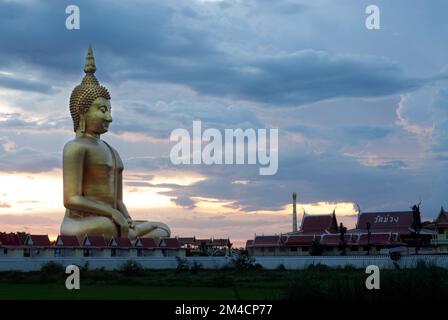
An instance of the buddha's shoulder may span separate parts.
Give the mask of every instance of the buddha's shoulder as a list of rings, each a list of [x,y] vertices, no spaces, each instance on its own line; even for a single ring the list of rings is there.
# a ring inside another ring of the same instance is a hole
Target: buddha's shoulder
[[[86,138],[82,137],[78,137],[74,139],[67,142],[64,147],[64,153],[71,152],[69,153],[76,152],[77,152],[90,149],[91,148],[97,146],[97,144],[91,139]]]

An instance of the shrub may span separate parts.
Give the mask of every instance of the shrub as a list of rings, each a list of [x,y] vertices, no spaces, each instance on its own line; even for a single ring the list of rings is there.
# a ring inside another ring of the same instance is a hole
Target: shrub
[[[396,261],[400,260],[401,256],[401,253],[399,252],[392,252],[394,253],[390,253],[390,258],[392,261]]]
[[[235,269],[239,270],[246,269],[254,269],[255,267],[255,260],[254,258],[244,254],[240,254],[240,255],[232,259],[232,262],[235,268]]]
[[[188,271],[190,269],[189,264],[187,259],[178,257],[176,256],[177,265],[176,272]]]
[[[310,249],[310,255],[314,256],[318,256],[322,255],[323,252],[325,248],[318,240],[314,240]]]
[[[319,263],[315,264],[312,264],[307,267],[306,270],[311,271],[324,272],[326,272],[332,269],[329,266]]]
[[[279,264],[276,268],[276,270],[281,271],[285,271],[286,269],[284,265],[283,264]]]
[[[200,270],[202,269],[202,264],[196,261],[194,261],[190,268],[190,271],[195,274]]]
[[[141,273],[143,270],[142,266],[137,262],[136,261],[131,259],[122,264],[119,268],[119,271],[127,275],[132,275]]]
[[[344,266],[343,269],[345,271],[356,271],[360,268],[356,268],[353,264],[348,264]]]
[[[64,274],[65,270],[65,268],[60,264],[53,261],[49,261],[41,266],[41,274],[48,275]]]

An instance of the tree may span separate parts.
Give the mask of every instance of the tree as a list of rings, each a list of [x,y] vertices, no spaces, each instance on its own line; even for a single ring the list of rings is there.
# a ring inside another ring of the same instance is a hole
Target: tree
[[[411,208],[413,212],[413,217],[412,230],[413,228],[412,237],[414,238],[415,246],[415,253],[418,255],[420,248],[420,240],[421,222],[420,207],[421,201],[420,203],[416,205],[414,204]]]
[[[341,255],[346,255],[346,246],[345,235],[347,230],[346,226],[345,228],[342,222],[341,222],[339,227],[340,239],[340,247]]]
[[[371,247],[370,241],[371,239],[371,223],[367,222],[366,224],[367,232],[367,255],[370,255]]]
[[[324,245],[323,245],[316,239],[314,239],[310,249],[310,255],[314,256],[318,256],[322,255],[322,254],[324,250]]]

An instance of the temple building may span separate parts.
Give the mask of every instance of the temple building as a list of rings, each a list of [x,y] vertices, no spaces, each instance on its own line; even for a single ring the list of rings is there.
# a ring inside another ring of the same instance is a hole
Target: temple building
[[[187,256],[224,256],[228,254],[231,249],[233,244],[231,243],[229,238],[212,238],[198,239],[195,237],[177,237],[181,247],[185,249]]]
[[[105,237],[96,235],[86,235],[82,241],[78,241],[76,236],[59,235],[54,243],[51,243],[47,235],[28,235],[24,243],[20,243],[18,235],[14,233],[4,233],[0,232],[0,258],[19,258],[30,259],[42,257],[51,258],[62,258],[66,257],[77,258],[100,258],[131,257],[147,257],[151,256],[160,257],[168,256],[185,257],[186,250],[181,247],[177,238],[164,238],[157,242],[152,238],[138,238],[134,240],[123,237],[114,237],[110,240],[106,241]]]
[[[430,227],[434,228],[433,238],[431,240],[432,245],[437,248],[437,253],[448,253],[448,212],[445,211],[442,206],[438,216],[434,222]]]
[[[438,241],[433,238],[434,231],[427,225],[422,225],[419,206],[414,206],[411,211],[363,212],[359,212],[355,228],[347,230],[341,223],[339,227],[335,212],[328,214],[311,215],[304,213],[299,231],[295,228],[296,218],[296,194],[293,193],[293,231],[277,235],[257,235],[246,243],[246,248],[249,254],[255,256],[296,256],[319,255],[362,255],[387,253],[393,248],[400,249],[410,254],[415,253],[424,248],[428,248]],[[445,243],[448,250],[447,232],[448,228],[447,214],[444,212],[439,215],[438,231],[440,235],[440,243]]]

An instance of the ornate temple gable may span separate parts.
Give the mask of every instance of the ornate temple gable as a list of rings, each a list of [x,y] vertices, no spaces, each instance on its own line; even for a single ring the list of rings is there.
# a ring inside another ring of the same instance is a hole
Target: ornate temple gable
[[[26,240],[25,243],[26,245],[31,246],[38,246],[42,247],[51,246],[50,239],[49,241],[48,235],[29,235]]]
[[[332,216],[332,221],[330,227],[326,230],[329,231],[330,233],[334,233],[338,232],[339,228],[338,229],[338,224],[336,216],[335,211],[333,211]]]
[[[175,249],[180,248],[180,244],[178,240],[179,239],[173,238],[164,238],[160,240],[160,242],[159,246],[162,247],[167,248],[171,248]]]
[[[439,214],[435,221],[435,224],[441,225],[442,224],[447,224],[448,226],[448,213],[443,209],[445,208],[441,207]]]
[[[123,237],[114,237],[110,240],[109,245],[109,246],[113,247],[128,248],[132,247],[132,244],[129,238]]]
[[[76,236],[63,235],[59,235],[56,241],[56,246],[71,247],[80,247],[79,242]]]
[[[336,216],[334,212],[332,214],[312,215],[305,214],[302,220],[300,231],[303,233],[334,233],[338,232],[338,226]]]
[[[147,248],[156,248],[157,246],[156,242],[151,238],[137,238],[136,242],[135,240],[135,245],[136,247]]]
[[[97,247],[106,247],[106,242],[103,236],[96,236],[86,235],[85,240],[84,238],[83,244],[84,246]]]

